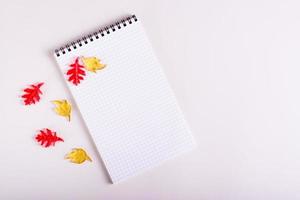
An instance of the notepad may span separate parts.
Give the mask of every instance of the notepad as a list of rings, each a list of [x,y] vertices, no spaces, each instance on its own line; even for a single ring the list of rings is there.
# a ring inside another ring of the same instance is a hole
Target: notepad
[[[70,90],[84,121],[110,176],[112,183],[116,183],[154,167],[167,160],[194,148],[196,144],[164,74],[161,66],[154,53],[140,21],[136,15],[127,17],[69,44],[55,50],[54,56]],[[84,75],[77,85],[68,79],[72,76],[68,72],[77,59],[80,66],[85,66],[81,58],[97,58],[105,67],[95,72],[90,71],[83,67]]]

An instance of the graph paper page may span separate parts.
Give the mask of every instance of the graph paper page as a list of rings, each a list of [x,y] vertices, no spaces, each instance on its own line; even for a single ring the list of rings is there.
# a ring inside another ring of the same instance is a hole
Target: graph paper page
[[[55,57],[85,123],[91,135],[113,183],[118,182],[155,166],[177,155],[192,149],[195,145],[192,135],[177,104],[176,100],[164,75],[161,67],[153,52],[152,48],[145,34],[140,21],[138,21],[116,30],[98,39],[94,37],[93,41],[65,54]],[[96,56],[107,66],[96,73],[86,72],[84,79],[76,86],[67,80],[67,72],[70,64],[79,56]]]

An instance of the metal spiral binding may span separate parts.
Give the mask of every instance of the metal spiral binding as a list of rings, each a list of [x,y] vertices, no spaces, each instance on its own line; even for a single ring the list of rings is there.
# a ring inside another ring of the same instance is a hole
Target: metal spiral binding
[[[55,50],[55,55],[58,57],[71,51],[81,47],[93,41],[105,36],[106,35],[116,31],[121,28],[131,24],[137,21],[137,19],[135,15],[133,15],[131,16],[126,18],[118,21],[95,32],[90,34],[70,43]]]

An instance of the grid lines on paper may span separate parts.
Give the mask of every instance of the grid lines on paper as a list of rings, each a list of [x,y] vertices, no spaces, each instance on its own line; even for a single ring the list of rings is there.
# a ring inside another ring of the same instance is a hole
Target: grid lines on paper
[[[58,62],[63,72],[70,62],[77,56],[95,56],[100,58],[103,63],[107,64],[106,68],[94,74],[88,74],[79,86],[74,86],[68,83],[70,89],[78,107],[98,149],[101,156],[113,182],[118,182],[143,171],[192,148],[194,144],[193,138],[177,104],[174,96],[170,88],[143,30],[139,21],[121,30],[119,30],[88,45],[58,59]]]

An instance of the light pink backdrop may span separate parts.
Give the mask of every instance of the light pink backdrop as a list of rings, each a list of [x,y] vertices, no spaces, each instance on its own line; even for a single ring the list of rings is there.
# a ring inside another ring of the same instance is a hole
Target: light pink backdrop
[[[0,143],[0,199],[49,199],[53,200],[134,199],[233,200],[300,199],[300,36],[300,1],[257,0],[247,1],[234,0],[188,1],[155,0],[147,1],[118,1],[114,0],[100,1],[69,1],[63,0],[37,1],[31,0],[23,1],[1,0],[0,5]],[[76,109],[74,110],[72,122],[68,123],[60,117],[55,116],[50,100],[70,97],[50,52],[60,45],[128,13],[135,13],[142,21],[159,59],[189,123],[199,146],[196,151],[168,162],[157,168],[117,185],[110,184],[100,159]],[[64,134],[66,142],[50,149],[41,149],[32,138],[38,129],[44,127],[52,128]],[[41,102],[35,106],[26,107],[22,106],[19,96],[23,87],[36,81],[45,81],[44,94]],[[94,161],[80,165],[73,165],[62,159],[64,154],[74,147],[85,147]]]

